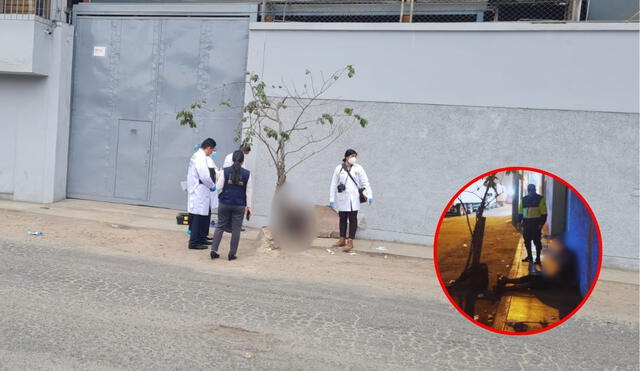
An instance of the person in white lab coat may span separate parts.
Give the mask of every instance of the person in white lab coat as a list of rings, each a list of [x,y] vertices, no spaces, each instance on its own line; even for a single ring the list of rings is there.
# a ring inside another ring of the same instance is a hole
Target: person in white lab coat
[[[233,152],[227,155],[223,163],[223,168],[231,167],[233,165],[233,161],[232,156],[233,156]],[[239,149],[244,155],[246,161],[246,156],[248,156],[251,150],[250,146],[246,145],[242,145]],[[243,163],[243,167],[245,167],[244,165]]]
[[[215,222],[212,218],[212,214],[215,212],[218,207],[218,198],[217,191],[213,190],[215,191],[211,191],[210,198],[210,207],[209,218],[210,222],[207,226],[206,231],[206,240],[211,241],[213,237],[209,235],[210,228],[213,227],[215,228]],[[220,171],[215,164],[214,159],[217,158],[217,153],[215,149],[214,150],[209,157],[206,158],[209,171],[211,178],[215,185],[217,177],[220,175]]]
[[[359,154],[353,149],[348,149],[345,153],[342,163],[335,168],[331,183],[330,192],[330,206],[338,211],[339,217],[339,223],[340,239],[333,247],[344,247],[343,251],[348,252],[353,248],[353,239],[355,239],[357,227],[357,215],[360,208],[360,193],[359,189],[363,189],[363,193],[366,198],[370,206],[373,201],[373,195],[369,180],[363,167],[355,163]],[[349,227],[347,236],[347,226]]]
[[[230,261],[236,259],[243,219],[246,213],[248,220],[252,212],[252,186],[253,180],[250,171],[243,168],[244,156],[243,152],[239,150],[234,152],[232,158],[233,162],[232,166],[224,168],[222,174],[218,177],[217,184],[219,191],[218,221],[212,242],[211,259],[219,258],[218,250],[223,234],[226,230],[231,230],[232,235],[228,257]]]
[[[215,183],[214,183],[207,165],[207,157],[211,155],[214,151],[217,143],[211,138],[207,138],[203,142],[200,147],[192,156],[189,164],[187,177],[188,209],[191,232],[188,247],[191,249],[207,249],[209,244],[206,239],[210,213],[210,202],[211,194],[215,189]]]

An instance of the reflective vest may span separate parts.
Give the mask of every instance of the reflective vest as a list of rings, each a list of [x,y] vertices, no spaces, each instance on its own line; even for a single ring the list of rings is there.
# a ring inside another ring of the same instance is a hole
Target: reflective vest
[[[537,194],[529,195],[524,197],[520,200],[519,207],[519,219],[537,219],[547,215],[547,209],[545,199],[541,195]]]

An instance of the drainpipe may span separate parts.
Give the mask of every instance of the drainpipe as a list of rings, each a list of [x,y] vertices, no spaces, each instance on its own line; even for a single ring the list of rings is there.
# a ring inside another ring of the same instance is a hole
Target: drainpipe
[[[582,0],[573,0],[571,6],[571,20],[576,22],[580,21],[581,10],[582,6]]]
[[[403,22],[403,18],[404,10],[405,0],[400,0],[401,3],[400,12],[399,22],[401,23]]]
[[[410,0],[410,10],[409,19],[409,23],[411,23],[413,22],[414,4],[414,0]]]

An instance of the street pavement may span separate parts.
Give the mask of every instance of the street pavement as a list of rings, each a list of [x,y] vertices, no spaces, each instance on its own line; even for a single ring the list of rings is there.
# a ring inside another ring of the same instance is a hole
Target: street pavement
[[[8,242],[0,238],[0,370],[120,370],[274,369],[281,370],[401,370],[450,369],[498,370],[539,369],[638,370],[638,325],[574,318],[548,332],[530,336],[507,336],[495,334],[477,327],[462,317],[447,303],[383,294],[375,289],[375,281],[369,289],[344,286],[242,278],[238,275],[213,274],[140,258],[99,254],[78,249],[45,247]]]

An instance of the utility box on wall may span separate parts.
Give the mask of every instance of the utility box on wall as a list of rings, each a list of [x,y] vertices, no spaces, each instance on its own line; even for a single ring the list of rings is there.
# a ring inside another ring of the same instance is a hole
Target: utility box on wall
[[[51,64],[50,55],[52,48],[52,26],[50,22],[36,16],[27,14],[19,15],[19,18],[7,19],[2,18],[7,15],[0,14],[0,51],[2,51],[2,58],[0,58],[0,74],[23,74],[45,76],[49,74],[50,62]]]

